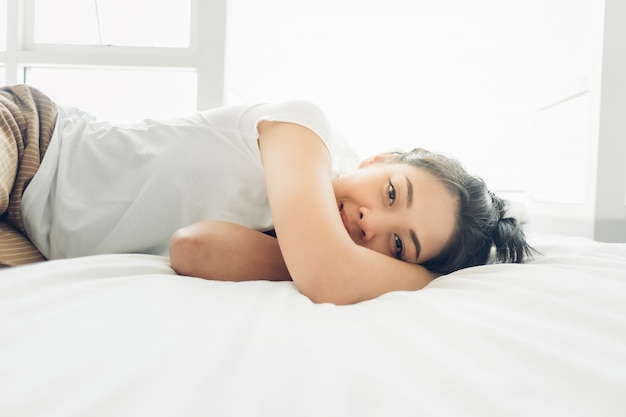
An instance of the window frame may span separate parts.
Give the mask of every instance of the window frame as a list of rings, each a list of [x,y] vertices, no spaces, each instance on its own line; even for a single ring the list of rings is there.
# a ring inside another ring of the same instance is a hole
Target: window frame
[[[7,0],[6,51],[0,51],[0,64],[5,67],[6,85],[24,83],[26,69],[32,67],[56,67],[118,69],[159,69],[193,71],[197,72],[197,110],[224,105],[224,81],[226,30],[226,16],[227,0],[191,0],[190,42],[188,48],[110,46],[102,45],[72,45],[40,44],[34,43],[34,16],[35,0]]]

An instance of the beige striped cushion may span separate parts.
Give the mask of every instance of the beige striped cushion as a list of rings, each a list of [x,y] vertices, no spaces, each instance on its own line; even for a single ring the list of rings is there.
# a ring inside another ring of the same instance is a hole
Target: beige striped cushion
[[[41,254],[23,234],[4,222],[0,222],[0,267],[15,266],[35,262],[44,261],[45,259]]]
[[[11,266],[42,260],[42,256],[27,239],[20,213],[21,198],[25,189],[37,171],[50,141],[56,121],[57,109],[52,100],[34,88],[24,85],[0,88],[0,210],[2,225],[0,229],[0,265]]]

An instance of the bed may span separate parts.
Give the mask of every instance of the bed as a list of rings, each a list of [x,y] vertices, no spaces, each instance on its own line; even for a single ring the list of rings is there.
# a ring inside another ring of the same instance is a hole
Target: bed
[[[601,243],[582,238],[543,236],[532,240],[541,253],[529,264],[489,265],[462,270],[438,279],[419,292],[393,292],[373,300],[349,306],[311,303],[288,282],[216,282],[175,275],[166,258],[149,255],[106,255],[38,263],[0,271],[0,416],[118,416],[510,416],[625,416],[626,409],[626,244]]]

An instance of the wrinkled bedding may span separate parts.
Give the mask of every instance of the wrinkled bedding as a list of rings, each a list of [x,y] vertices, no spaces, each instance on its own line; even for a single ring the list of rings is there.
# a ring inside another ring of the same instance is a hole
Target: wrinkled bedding
[[[55,127],[58,110],[52,100],[35,88],[25,85],[0,87],[0,267],[20,265],[40,261],[44,259],[40,253],[32,244],[26,235],[20,212],[20,206],[23,193],[37,171],[48,147]]]
[[[174,275],[167,258],[145,255],[106,255],[33,264],[0,272],[0,416],[23,416],[343,416],[586,416],[623,417],[626,407],[626,244],[606,244],[584,239],[551,237],[533,243],[543,253],[527,265],[493,265],[470,268],[439,278],[418,292],[392,292],[376,299],[351,306],[316,305],[298,293],[291,282],[216,282]]]

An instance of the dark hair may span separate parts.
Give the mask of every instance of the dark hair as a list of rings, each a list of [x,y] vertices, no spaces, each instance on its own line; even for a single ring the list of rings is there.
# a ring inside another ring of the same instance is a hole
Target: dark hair
[[[481,178],[470,175],[455,158],[417,148],[409,152],[403,153],[394,152],[394,158],[389,162],[401,162],[426,170],[440,180],[458,200],[456,224],[453,236],[441,253],[422,264],[434,273],[447,274],[460,269],[485,264],[489,262],[506,263],[520,263],[532,254],[532,248],[526,241],[525,235],[518,220],[512,217],[507,217],[507,203],[489,190]]]

